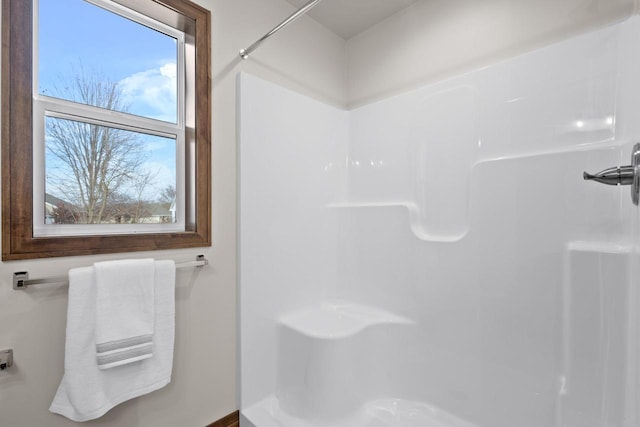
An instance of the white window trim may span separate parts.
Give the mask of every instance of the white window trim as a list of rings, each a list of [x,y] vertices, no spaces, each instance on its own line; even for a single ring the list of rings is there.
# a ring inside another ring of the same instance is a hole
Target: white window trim
[[[172,37],[177,40],[177,123],[167,122],[127,113],[104,109],[71,101],[39,94],[38,89],[38,0],[33,0],[34,7],[33,22],[33,163],[33,237],[98,235],[177,232],[186,231],[186,160],[185,101],[187,93],[187,84],[186,71],[185,33],[111,1],[107,0],[85,0],[97,6]],[[45,224],[45,120],[47,116],[77,121],[175,139],[176,143],[176,222],[165,224]]]

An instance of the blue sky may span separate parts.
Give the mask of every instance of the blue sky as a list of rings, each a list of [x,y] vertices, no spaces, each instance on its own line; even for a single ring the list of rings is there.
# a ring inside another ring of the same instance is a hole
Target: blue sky
[[[61,74],[69,73],[70,65],[80,62],[88,69],[95,69],[117,80],[123,79],[135,73],[161,67],[167,63],[176,63],[176,44],[175,39],[121,17],[82,0],[39,0],[39,47],[40,73],[41,87]]]
[[[120,84],[131,113],[172,122],[176,121],[176,72],[177,44],[173,38],[119,16],[82,0],[39,0],[38,92],[52,94],[55,86],[62,87],[80,66],[87,73],[96,73]],[[175,150],[164,145],[160,149],[156,138],[141,138],[148,145],[151,155],[147,167],[159,169],[158,181],[160,187],[169,182],[175,182]]]

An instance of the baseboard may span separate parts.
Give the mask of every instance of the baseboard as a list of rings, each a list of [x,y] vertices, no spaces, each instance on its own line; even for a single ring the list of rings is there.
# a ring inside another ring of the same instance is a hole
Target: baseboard
[[[235,411],[219,420],[212,423],[206,427],[239,427],[239,411]]]

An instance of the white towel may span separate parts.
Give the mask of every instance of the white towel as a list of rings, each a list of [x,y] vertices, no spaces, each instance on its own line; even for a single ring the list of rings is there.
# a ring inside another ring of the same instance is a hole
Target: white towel
[[[99,369],[107,369],[148,358],[153,355],[152,342],[154,327],[154,259],[149,259],[99,262],[94,264],[96,285],[96,350]]]
[[[153,342],[154,354],[152,358],[106,370],[98,369],[95,351],[95,323],[96,301],[95,271],[93,267],[73,269],[69,271],[69,296],[65,350],[65,373],[49,410],[62,415],[74,421],[80,422],[99,418],[115,406],[127,400],[152,392],[165,386],[170,382],[172,373],[175,320],[175,266],[173,261],[156,261],[155,266],[155,308]]]

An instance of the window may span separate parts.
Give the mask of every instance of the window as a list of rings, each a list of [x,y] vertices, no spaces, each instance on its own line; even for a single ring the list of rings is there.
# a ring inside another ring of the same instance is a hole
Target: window
[[[186,0],[64,0],[64,7],[59,0],[3,0],[2,145],[3,260],[203,246],[210,246],[210,43],[209,12]]]

